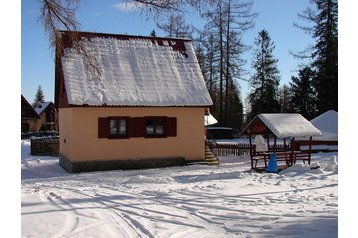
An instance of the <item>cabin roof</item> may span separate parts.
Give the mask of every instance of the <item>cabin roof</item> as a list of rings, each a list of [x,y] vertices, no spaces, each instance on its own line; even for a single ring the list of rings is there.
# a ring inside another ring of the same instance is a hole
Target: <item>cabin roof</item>
[[[56,40],[62,42],[62,48],[56,50],[56,106],[59,100],[66,100],[62,105],[79,106],[168,106],[209,106],[213,104],[209,94],[193,48],[192,42],[187,39],[164,38],[106,34],[98,33],[80,32],[76,41],[68,39],[69,31],[59,31]],[[82,57],[72,46],[78,43],[86,50],[101,72],[100,74],[89,73]]]
[[[254,135],[259,134],[264,135],[271,134],[277,138],[297,137],[308,136],[318,136],[322,135],[321,131],[317,128],[300,114],[296,113],[267,113],[263,114],[259,114],[247,125],[242,134],[249,134]]]

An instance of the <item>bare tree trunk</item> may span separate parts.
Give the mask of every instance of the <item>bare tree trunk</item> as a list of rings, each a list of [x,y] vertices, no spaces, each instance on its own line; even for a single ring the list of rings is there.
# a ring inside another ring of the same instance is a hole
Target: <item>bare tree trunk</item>
[[[228,96],[229,90],[229,78],[230,72],[229,74],[230,56],[230,20],[231,0],[229,0],[227,7],[228,7],[227,12],[227,22],[226,43],[226,70],[225,89],[225,118],[224,120],[226,125],[228,121],[229,102],[229,98]]]
[[[223,76],[224,72],[223,67],[223,30],[222,13],[221,2],[217,3],[219,4],[219,33],[220,41],[219,39],[220,51],[220,89],[219,100],[220,104],[219,111],[219,123],[222,124],[223,124]]]

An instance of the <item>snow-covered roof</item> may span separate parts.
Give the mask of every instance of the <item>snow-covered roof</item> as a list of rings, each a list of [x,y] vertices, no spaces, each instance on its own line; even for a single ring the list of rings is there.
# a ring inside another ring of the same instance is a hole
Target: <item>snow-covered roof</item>
[[[316,127],[322,132],[322,136],[318,137],[314,137],[313,139],[320,140],[338,140],[338,112],[337,112],[333,110],[330,110],[326,112],[315,118],[311,120],[311,123]]]
[[[86,37],[82,37],[80,41],[83,47],[96,62],[101,74],[97,76],[88,72],[83,59],[72,47],[65,48],[61,61],[68,104],[73,105],[106,106],[211,106],[212,102],[204,81],[191,41],[187,40],[150,37],[143,37],[86,33]]]
[[[38,115],[39,115],[52,103],[50,102],[42,102],[44,103],[40,103],[36,106],[35,110]]]
[[[254,119],[253,119],[245,129],[244,132],[248,129],[250,129],[250,126],[261,122],[266,126],[268,130],[278,138],[296,137],[307,136],[321,136],[321,131],[314,126],[300,114],[292,113],[268,113],[266,114],[260,114]],[[258,127],[258,131],[261,132],[265,129],[259,126]]]
[[[209,113],[209,115],[205,115],[204,120],[205,126],[213,125],[217,123],[218,123],[218,122],[214,116],[211,116],[213,115]]]

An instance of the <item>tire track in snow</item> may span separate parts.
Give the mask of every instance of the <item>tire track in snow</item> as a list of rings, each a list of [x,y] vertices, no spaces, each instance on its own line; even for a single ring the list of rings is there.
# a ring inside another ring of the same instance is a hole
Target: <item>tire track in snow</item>
[[[102,205],[96,207],[102,208],[109,217],[113,220],[116,225],[122,228],[123,229],[119,229],[123,231],[127,234],[125,237],[151,237],[149,238],[155,237],[155,236],[151,234],[149,230],[145,229],[143,225],[142,225],[138,222],[132,219],[128,219],[129,216],[125,217],[121,214],[122,213],[126,213],[126,211],[123,211],[117,208],[110,204],[111,203],[107,201],[100,200],[94,196],[75,189],[61,187],[54,185],[59,189],[66,190],[70,192],[84,196],[89,198],[98,204]],[[108,210],[108,208],[111,208],[115,210],[113,210]],[[114,217],[111,213],[115,213]],[[121,237],[124,234],[120,234]],[[118,212],[116,210],[120,211],[120,213]],[[120,221],[124,221],[125,225],[124,223]],[[52,188],[54,187],[53,185]]]
[[[64,237],[68,236],[71,232],[75,230],[78,224],[79,220],[78,216],[74,217],[69,215],[68,212],[63,211],[62,213],[64,214],[66,218],[65,223],[61,230],[54,236],[57,237]],[[62,202],[63,200],[58,196],[52,192],[49,193],[49,195],[45,195],[44,193],[40,192],[39,195],[40,199],[44,202],[48,202],[48,201],[53,205],[62,210],[64,210],[63,206],[62,206],[54,200],[55,199],[53,198],[58,199]],[[75,211],[73,211],[73,207],[71,206],[72,209],[71,209],[75,214],[76,215]]]

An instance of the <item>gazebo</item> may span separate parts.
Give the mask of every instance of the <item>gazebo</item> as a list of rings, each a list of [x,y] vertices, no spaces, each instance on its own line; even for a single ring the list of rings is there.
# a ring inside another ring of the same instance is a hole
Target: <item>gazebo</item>
[[[258,161],[263,161],[266,169],[268,159],[270,154],[274,153],[277,157],[277,161],[284,161],[287,167],[296,163],[297,160],[307,161],[310,165],[311,157],[312,136],[318,136],[322,135],[320,130],[314,126],[300,114],[294,113],[268,113],[266,114],[259,114],[246,126],[241,135],[247,135],[249,138],[250,149],[251,167],[256,170]],[[266,150],[258,150],[256,143],[254,145],[252,141],[252,136],[260,136],[266,137],[267,143]],[[300,146],[295,143],[295,137],[302,137],[307,135],[309,138],[306,145],[308,145],[308,150],[300,150]],[[277,139],[283,140],[283,145],[278,146]],[[273,145],[270,145],[270,138],[273,138]],[[290,139],[290,143],[287,145],[287,139]]]

